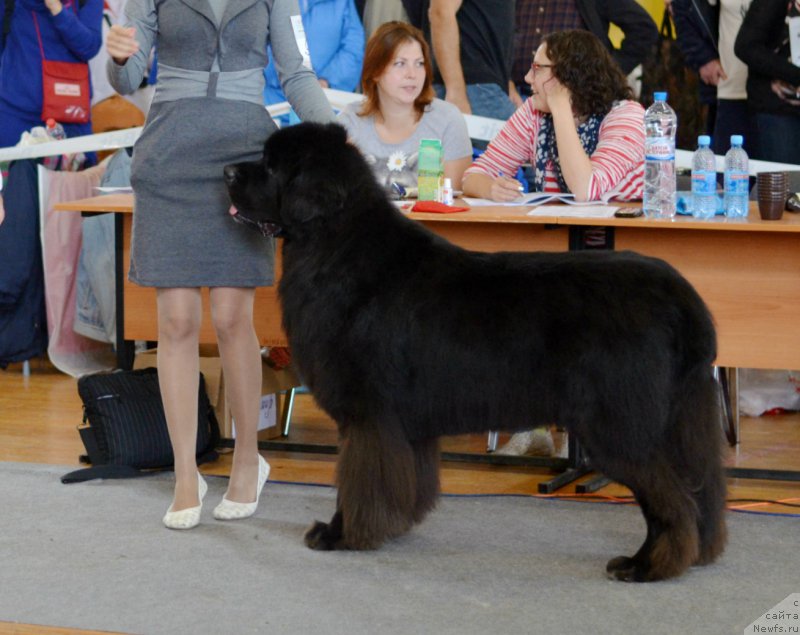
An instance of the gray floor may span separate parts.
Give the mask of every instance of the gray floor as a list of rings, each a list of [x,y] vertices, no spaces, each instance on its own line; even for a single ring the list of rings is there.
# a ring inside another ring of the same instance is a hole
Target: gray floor
[[[171,498],[171,474],[139,479],[62,485],[58,478],[71,468],[0,462],[3,510],[0,520],[0,620],[145,634],[262,633],[574,633],[609,634],[738,633],[800,587],[800,522],[799,518],[730,514],[730,547],[719,564],[692,570],[680,579],[649,585],[620,584],[605,579],[604,564],[612,556],[635,551],[645,534],[638,508],[518,497],[445,497],[426,522],[405,537],[371,553],[316,553],[302,546],[302,534],[311,520],[329,518],[336,498],[331,488],[269,483],[255,518],[230,524],[212,520],[211,510],[226,489],[226,479],[210,478],[202,526],[188,532],[167,531],[159,521]]]

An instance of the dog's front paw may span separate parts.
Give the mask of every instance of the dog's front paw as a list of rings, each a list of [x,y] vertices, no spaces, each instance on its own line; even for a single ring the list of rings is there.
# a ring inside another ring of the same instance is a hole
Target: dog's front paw
[[[647,580],[646,573],[639,562],[634,558],[624,556],[620,556],[610,560],[607,564],[606,570],[609,579],[627,582],[641,582]]]
[[[306,533],[304,539],[306,546],[312,549],[326,551],[335,549],[340,536],[334,535],[330,530],[330,525],[316,520]]]

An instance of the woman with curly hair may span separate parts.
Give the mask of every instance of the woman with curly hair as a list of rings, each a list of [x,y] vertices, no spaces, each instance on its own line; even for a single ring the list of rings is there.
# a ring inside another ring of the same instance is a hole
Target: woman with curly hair
[[[505,175],[514,175],[522,164],[531,163],[533,174],[532,191],[572,193],[578,201],[595,200],[603,196],[620,200],[641,199],[644,170],[644,108],[632,99],[632,92],[623,73],[598,38],[588,31],[568,30],[548,35],[536,51],[525,80],[531,87],[532,96],[518,109],[488,146],[487,150],[465,172],[463,186],[466,195],[506,202],[519,197],[519,183]]]

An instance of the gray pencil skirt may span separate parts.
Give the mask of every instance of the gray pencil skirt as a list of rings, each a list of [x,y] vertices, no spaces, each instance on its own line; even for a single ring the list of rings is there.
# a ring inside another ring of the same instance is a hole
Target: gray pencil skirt
[[[150,110],[144,130],[134,147],[131,179],[135,197],[129,280],[142,286],[161,287],[250,287],[272,285],[274,265],[274,241],[234,222],[229,215],[230,202],[223,179],[223,168],[226,164],[261,159],[265,140],[276,128],[264,108],[256,104],[213,98],[191,98],[178,101],[155,103]]]

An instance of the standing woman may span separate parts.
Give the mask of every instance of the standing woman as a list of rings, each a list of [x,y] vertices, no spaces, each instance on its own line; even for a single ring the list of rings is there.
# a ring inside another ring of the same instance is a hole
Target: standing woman
[[[125,25],[112,25],[107,38],[109,80],[120,93],[131,93],[140,85],[152,47],[157,45],[159,80],[145,127],[134,148],[131,182],[136,196],[129,279],[139,285],[157,287],[159,381],[174,453],[176,482],[173,501],[162,522],[171,529],[188,529],[198,524],[206,485],[196,466],[197,400],[199,368],[198,339],[202,313],[200,287],[210,287],[211,310],[237,434],[229,487],[213,515],[220,520],[252,516],[270,467],[258,452],[257,433],[261,379],[260,351],[252,320],[255,287],[273,283],[274,244],[232,221],[222,170],[226,164],[260,159],[265,140],[275,127],[263,106],[263,69],[267,63],[267,45],[271,45],[286,95],[301,118],[320,122],[333,121],[333,113],[310,66],[296,0],[213,0],[197,3],[172,0],[127,0]]]
[[[3,10],[9,7],[11,0],[0,1],[0,147],[15,146],[24,132],[45,124],[41,116],[43,107],[42,58],[52,61],[85,64],[96,55],[102,44],[102,32],[101,27],[103,0],[37,0],[14,0],[13,13]],[[70,137],[91,134],[91,121],[84,123],[63,123],[66,135]]]
[[[502,175],[515,174],[522,164],[530,162],[534,176],[531,191],[571,192],[579,202],[607,196],[622,200],[641,199],[644,169],[644,109],[634,101],[625,76],[604,45],[590,31],[566,30],[547,35],[536,52],[525,80],[531,87],[532,97],[524,102],[492,141],[483,155],[464,172],[464,194],[499,201],[511,201],[519,196],[518,182]]]
[[[422,32],[409,24],[395,21],[382,24],[371,36],[366,47],[361,82],[365,98],[363,102],[351,104],[339,115],[339,122],[347,128],[349,136],[365,155],[378,181],[389,190],[393,182],[408,188],[417,186],[417,163],[420,139],[441,139],[444,158],[444,176],[451,179],[454,189],[460,189],[463,172],[471,162],[472,148],[464,117],[454,105],[434,97],[432,85],[432,70],[429,49]]]

